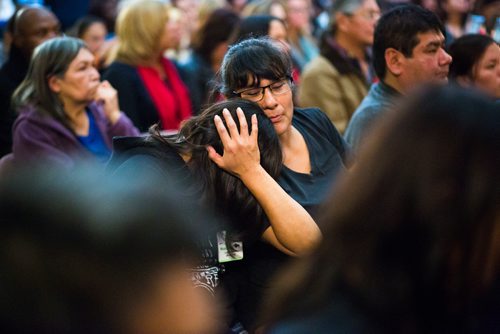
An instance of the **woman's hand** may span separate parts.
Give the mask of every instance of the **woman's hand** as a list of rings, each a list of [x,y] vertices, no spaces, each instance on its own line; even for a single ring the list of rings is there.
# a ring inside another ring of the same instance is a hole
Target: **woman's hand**
[[[240,178],[257,170],[260,168],[260,153],[258,145],[258,131],[257,118],[255,114],[251,116],[251,133],[248,132],[248,125],[243,111],[238,107],[236,111],[240,125],[240,131],[238,132],[237,126],[230,113],[227,109],[223,109],[223,115],[227,125],[227,129],[222,120],[218,115],[214,117],[214,120],[217,130],[222,142],[224,151],[221,157],[211,145],[207,147],[209,158],[221,168],[235,175]]]
[[[120,117],[120,111],[118,101],[117,92],[111,85],[108,81],[104,81],[99,84],[96,95],[96,101],[103,104],[104,109],[104,113],[106,117],[107,117],[111,124],[115,124]]]

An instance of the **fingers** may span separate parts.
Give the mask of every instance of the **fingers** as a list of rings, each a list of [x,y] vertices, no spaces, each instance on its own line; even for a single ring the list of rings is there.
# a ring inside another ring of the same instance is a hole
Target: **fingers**
[[[240,125],[240,135],[243,137],[248,137],[248,126],[247,121],[242,109],[239,106],[236,110],[236,111]]]
[[[212,146],[207,146],[206,148],[208,152],[208,157],[215,163],[220,167],[222,168],[223,164],[223,160],[222,156],[220,156]]]
[[[253,114],[251,118],[252,127],[251,128],[251,137],[252,141],[257,142],[258,138],[258,123],[256,114]]]
[[[220,116],[216,115],[214,118],[214,122],[218,133],[224,146],[225,146],[231,141],[231,137],[230,137],[228,132]]]
[[[236,139],[234,138],[238,138],[239,134],[236,124],[231,115],[228,109],[224,108],[222,114],[223,112],[223,116],[226,122],[227,127],[229,131],[230,137]]]

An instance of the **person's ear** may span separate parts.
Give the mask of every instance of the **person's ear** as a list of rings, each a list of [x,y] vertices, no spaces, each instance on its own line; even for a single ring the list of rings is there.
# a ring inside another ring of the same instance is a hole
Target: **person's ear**
[[[50,90],[56,93],[58,93],[61,91],[60,80],[59,78],[55,76],[51,76],[48,80],[48,83]]]
[[[397,77],[401,75],[403,73],[404,67],[405,56],[399,51],[393,48],[389,48],[385,50],[384,56],[387,70]]]
[[[351,29],[348,24],[349,23],[349,19],[348,16],[342,13],[339,12],[335,14],[335,21],[338,31],[345,32],[350,30]]]

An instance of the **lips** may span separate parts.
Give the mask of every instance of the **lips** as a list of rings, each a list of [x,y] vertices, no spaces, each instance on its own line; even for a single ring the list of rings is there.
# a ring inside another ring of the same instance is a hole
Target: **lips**
[[[273,124],[276,123],[280,122],[282,117],[282,115],[275,115],[277,116],[269,117],[269,118]]]

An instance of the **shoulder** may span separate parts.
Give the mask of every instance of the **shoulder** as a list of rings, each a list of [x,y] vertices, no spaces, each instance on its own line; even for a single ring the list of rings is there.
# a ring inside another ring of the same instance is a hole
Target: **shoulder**
[[[318,108],[311,107],[313,108],[294,108],[294,115],[293,119],[299,122],[304,123],[310,123],[318,125],[325,123],[327,124],[332,122],[328,118],[324,112],[323,112]]]
[[[133,66],[123,63],[115,61],[115,62],[111,63],[109,67],[105,71],[103,75],[103,79],[118,79],[120,78],[128,80],[135,77],[139,78],[137,68]]]
[[[170,184],[185,187],[192,184],[191,175],[185,162],[173,147],[149,136],[144,137],[115,137],[113,140],[113,153],[106,167],[107,172],[114,175],[137,178],[142,176],[150,178],[155,178],[159,181],[164,181]]]
[[[312,60],[304,67],[303,72],[301,78],[320,75],[321,76],[329,75],[329,76],[333,75],[338,76],[339,74],[336,68],[332,65],[330,61],[323,56],[319,55]]]
[[[172,160],[181,163],[181,158],[175,149],[160,141],[149,136],[133,136],[131,137],[115,137],[113,140],[113,153],[109,163],[110,168],[115,169],[128,160],[138,161],[143,160],[149,164],[166,165],[170,165]]]
[[[43,115],[38,112],[35,107],[31,106],[24,106],[16,110],[19,114],[14,124],[14,128],[27,127],[43,127],[52,126],[58,124],[57,120],[56,120],[49,116]]]
[[[32,107],[25,107],[20,110],[19,116],[16,119],[13,126],[13,134],[14,138],[26,138],[33,141],[40,140],[43,138],[52,138],[73,137],[73,135],[69,129],[56,119],[47,115],[43,115],[36,111],[36,109]]]

